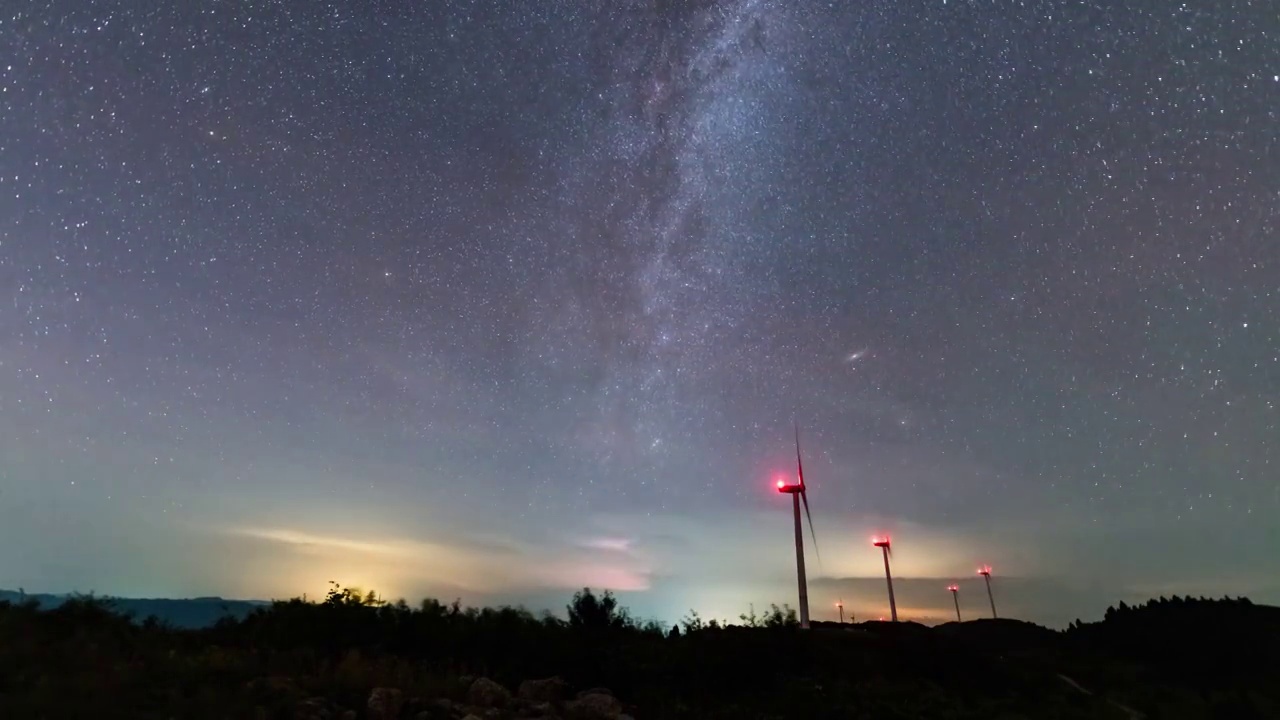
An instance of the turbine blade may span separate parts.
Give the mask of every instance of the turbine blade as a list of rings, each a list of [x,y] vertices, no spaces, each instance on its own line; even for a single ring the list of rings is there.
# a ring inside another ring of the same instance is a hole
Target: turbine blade
[[[807,498],[807,490],[802,486],[800,493],[801,498],[810,529],[814,550],[815,556],[821,570],[821,560],[816,537],[816,532],[813,523]]]
[[[798,429],[798,421],[795,425],[795,442],[797,462],[798,481],[801,488],[804,489],[805,487],[801,457],[800,443]]]
[[[798,421],[793,420],[794,425],[798,480],[800,487],[800,495],[809,524],[815,557],[821,569],[821,559],[811,514],[807,498],[807,488],[804,479],[798,428]]]

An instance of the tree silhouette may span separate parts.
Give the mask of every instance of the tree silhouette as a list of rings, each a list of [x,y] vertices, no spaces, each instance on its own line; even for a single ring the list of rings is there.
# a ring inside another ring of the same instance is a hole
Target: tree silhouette
[[[626,609],[619,606],[616,597],[608,590],[598,597],[588,588],[584,588],[573,596],[571,603],[567,607],[569,626],[586,630],[618,630],[633,627],[634,623]]]
[[[706,625],[697,611],[691,609],[687,615],[681,619],[680,623],[686,635],[697,632],[706,628]]]

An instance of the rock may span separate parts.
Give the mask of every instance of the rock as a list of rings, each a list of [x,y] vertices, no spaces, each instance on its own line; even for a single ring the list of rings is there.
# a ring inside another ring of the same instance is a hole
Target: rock
[[[401,712],[402,718],[417,720],[458,720],[468,713],[464,705],[444,697],[436,697],[432,698],[414,698],[407,701]]]
[[[551,715],[554,713],[552,702],[543,702],[521,701],[518,713],[518,717],[529,718],[539,718]]]
[[[470,686],[467,696],[469,704],[484,708],[501,708],[506,706],[510,700],[510,693],[499,684],[486,678],[478,678]]]
[[[381,687],[373,689],[367,701],[368,717],[372,720],[396,720],[399,716],[404,703],[403,693],[398,689]]]
[[[526,680],[521,683],[517,693],[519,698],[533,702],[561,702],[567,694],[569,687],[567,682],[557,676],[542,679]]]
[[[455,702],[446,698],[438,698],[431,700],[428,704],[429,708],[438,714],[442,714],[447,717],[453,715],[457,706]]]
[[[305,699],[307,695],[296,683],[292,678],[284,676],[271,676],[264,678],[260,678],[250,681],[247,685],[248,690],[258,696],[288,699],[296,702]]]
[[[587,695],[602,695],[613,696],[612,691],[606,688],[600,687],[594,687],[596,688],[591,688],[578,692],[576,697],[579,699]]]
[[[433,698],[431,699],[420,699],[417,703],[410,702],[402,713],[406,717],[415,720],[457,720],[470,712],[464,706],[446,698]]]
[[[294,708],[293,716],[294,720],[333,720],[335,714],[329,702],[323,698],[315,697],[303,701]]]
[[[619,720],[622,713],[622,706],[621,702],[609,694],[602,692],[589,692],[579,696],[579,698],[566,704],[565,708],[567,716],[573,720]]]

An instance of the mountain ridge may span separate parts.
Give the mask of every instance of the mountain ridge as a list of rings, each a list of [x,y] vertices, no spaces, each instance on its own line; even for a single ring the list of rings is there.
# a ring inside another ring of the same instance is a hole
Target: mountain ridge
[[[204,596],[193,598],[130,598],[105,595],[99,596],[92,593],[28,593],[23,590],[0,589],[0,602],[18,603],[33,602],[43,610],[53,609],[72,599],[79,597],[94,597],[109,602],[114,609],[139,621],[152,617],[161,622],[181,629],[198,629],[210,627],[226,616],[240,620],[256,609],[270,606],[272,601],[228,599],[217,596]]]

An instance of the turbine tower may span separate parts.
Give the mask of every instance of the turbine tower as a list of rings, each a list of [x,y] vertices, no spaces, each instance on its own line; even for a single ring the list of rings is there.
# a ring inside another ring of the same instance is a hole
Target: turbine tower
[[[882,549],[888,589],[888,594],[891,613],[891,622],[897,622],[898,620],[889,559],[891,554],[891,543],[889,537],[885,537],[873,540],[873,545]]]
[[[958,603],[958,592],[959,588],[957,584],[952,584],[947,588],[953,596],[953,600],[955,607],[957,622],[962,622],[961,618],[960,609]]]
[[[801,627],[808,629],[810,625],[803,542],[803,526],[800,509],[802,502],[813,540],[815,555],[818,553],[817,544],[807,497],[807,488],[804,481],[797,424],[795,430],[795,441],[797,465],[797,482],[789,485],[783,478],[777,481],[777,492],[792,495],[793,506],[797,574],[799,594],[799,614]]]
[[[991,587],[991,570],[990,566],[985,566],[978,570],[978,574],[984,577],[991,607],[992,617],[994,619],[998,617]]]

